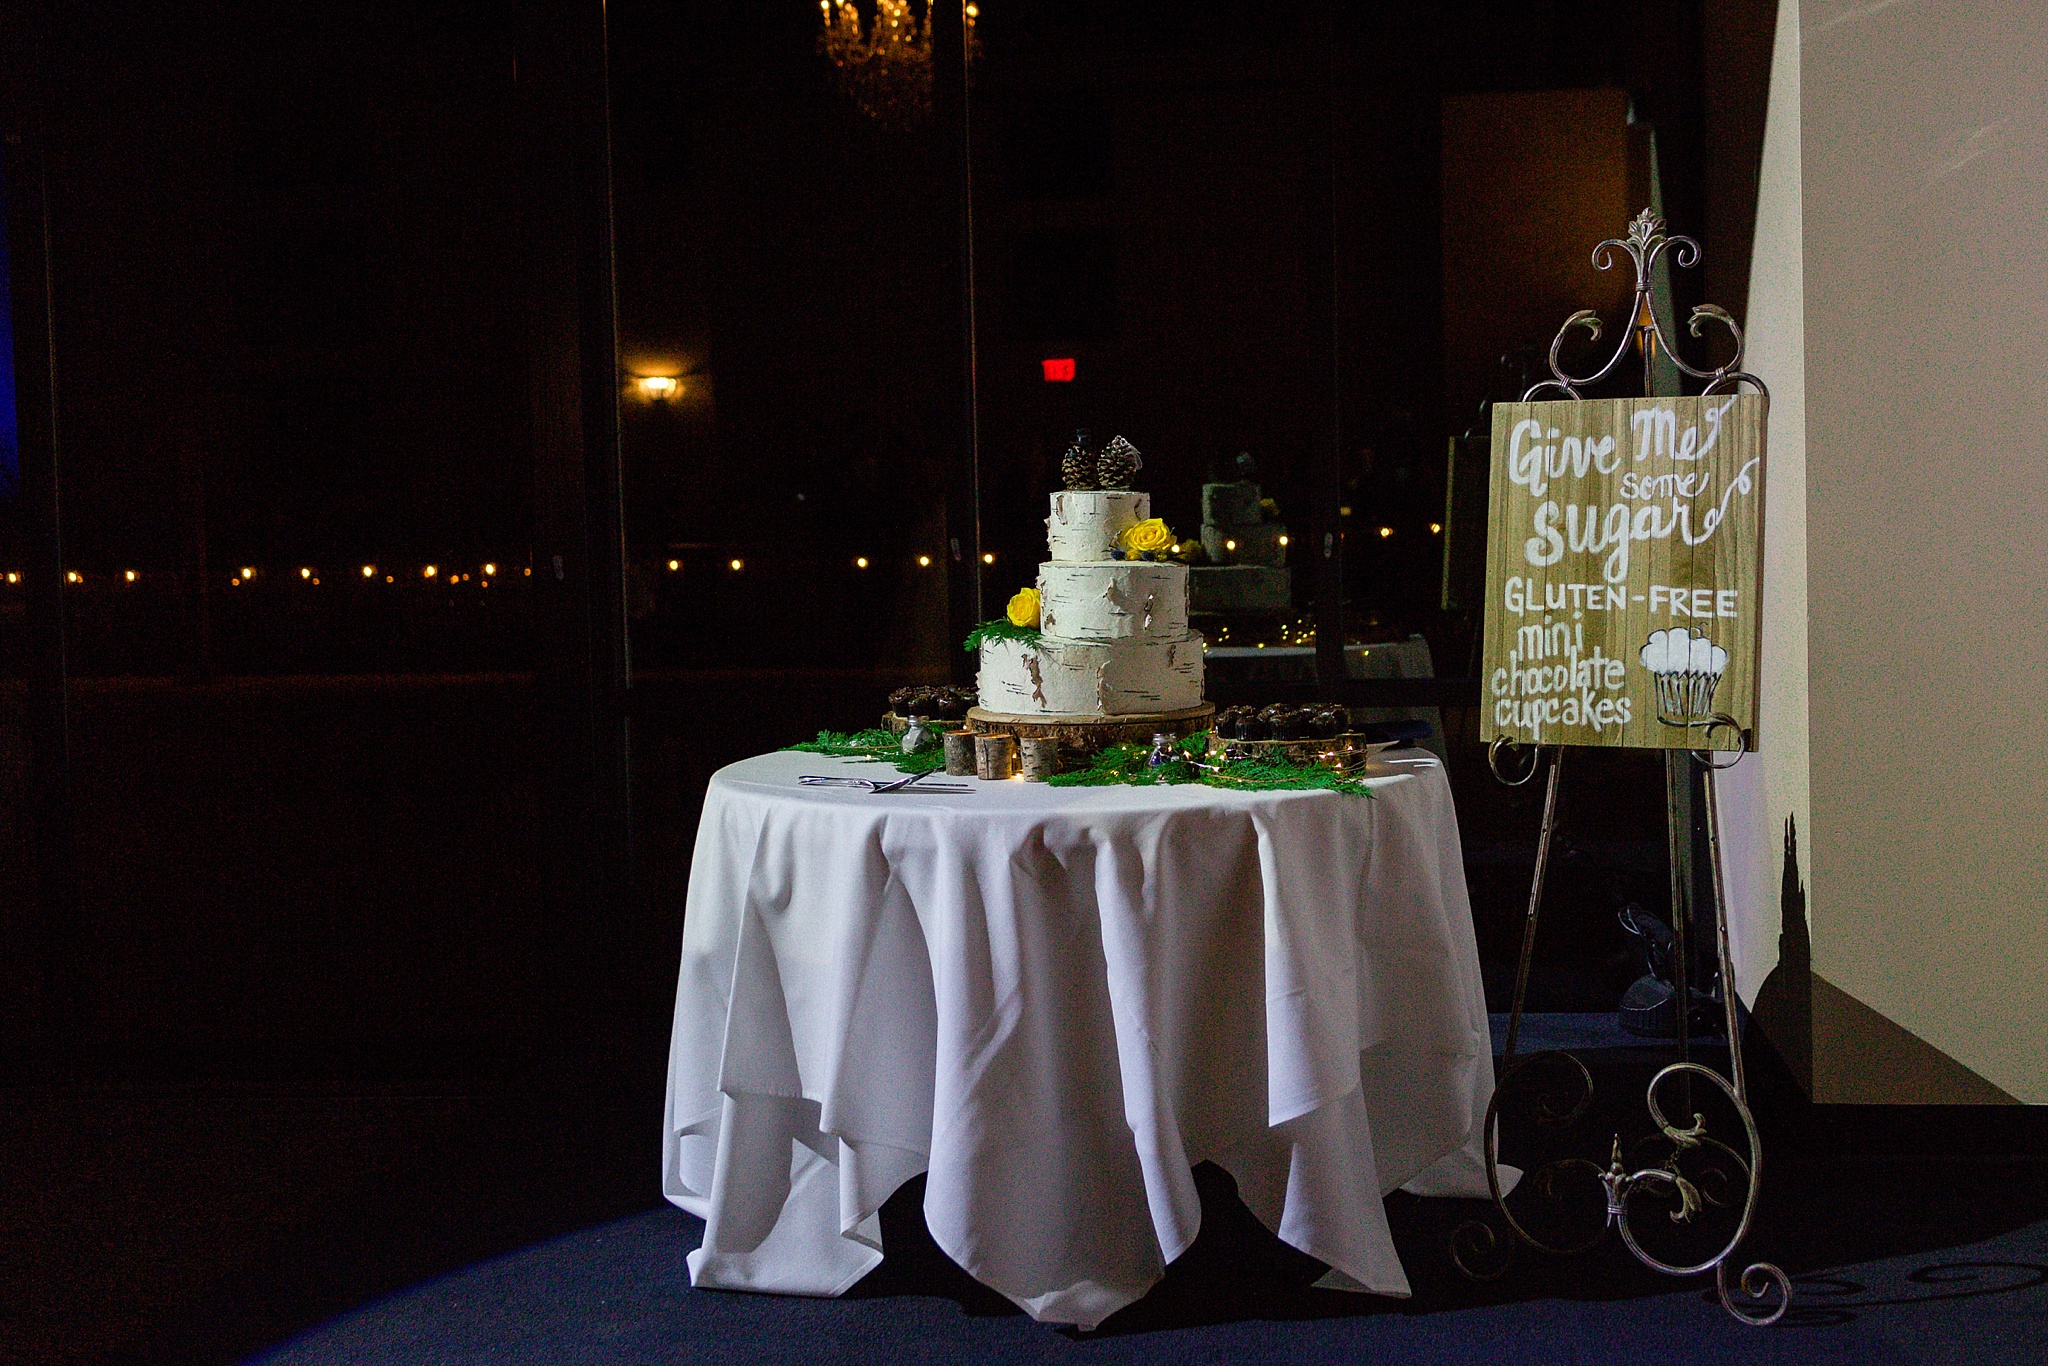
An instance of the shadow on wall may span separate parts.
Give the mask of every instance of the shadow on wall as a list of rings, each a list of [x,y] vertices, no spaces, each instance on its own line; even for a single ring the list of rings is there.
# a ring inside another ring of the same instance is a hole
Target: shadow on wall
[[[1783,870],[1780,893],[1781,926],[1778,963],[1758,989],[1752,1014],[1759,1027],[1809,1098],[1813,1094],[1811,937],[1806,908],[1806,892],[1800,870],[1796,817],[1786,816]]]
[[[1813,973],[1811,937],[1794,819],[1786,818],[1778,963],[1758,991],[1753,1014],[1763,1033],[1812,1102],[1833,1105],[2010,1106],[2019,1102],[2011,1095],[1843,989]]]

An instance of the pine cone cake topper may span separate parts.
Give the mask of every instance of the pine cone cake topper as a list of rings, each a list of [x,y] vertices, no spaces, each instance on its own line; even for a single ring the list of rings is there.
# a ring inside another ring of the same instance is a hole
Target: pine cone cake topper
[[[1077,432],[1075,441],[1065,452],[1061,461],[1061,473],[1064,486],[1069,491],[1090,491],[1096,489],[1096,456],[1088,448],[1088,432],[1084,430]]]
[[[1128,490],[1135,475],[1142,465],[1142,458],[1137,449],[1121,436],[1116,436],[1103,448],[1096,461],[1097,476],[1102,489]]]

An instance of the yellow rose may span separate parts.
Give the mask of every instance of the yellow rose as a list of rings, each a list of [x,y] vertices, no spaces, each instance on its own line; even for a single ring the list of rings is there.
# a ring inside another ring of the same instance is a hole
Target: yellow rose
[[[1153,518],[1138,523],[1124,530],[1118,537],[1118,543],[1129,559],[1144,553],[1160,554],[1172,551],[1177,545],[1176,539],[1163,519]]]
[[[1007,617],[1012,624],[1020,628],[1037,629],[1040,623],[1041,607],[1040,594],[1036,587],[1027,587],[1018,591],[1009,602],[1007,609]]]

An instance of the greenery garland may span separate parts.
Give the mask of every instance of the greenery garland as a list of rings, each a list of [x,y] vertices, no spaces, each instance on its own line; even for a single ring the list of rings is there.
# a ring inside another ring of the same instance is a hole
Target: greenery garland
[[[1372,797],[1368,784],[1319,765],[1274,761],[1231,761],[1216,765],[1202,763],[1208,744],[1207,731],[1178,739],[1172,760],[1157,768],[1150,767],[1150,745],[1131,743],[1109,745],[1089,759],[1085,767],[1056,774],[1046,780],[1050,786],[1068,787],[1177,785],[1197,783],[1225,790],[1254,791],[1328,791]],[[900,773],[925,775],[944,769],[943,744],[935,742],[913,754],[903,753],[899,736],[881,728],[855,732],[820,731],[816,740],[786,746],[786,751],[815,753],[837,758],[893,763]]]
[[[840,758],[894,763],[898,771],[908,774],[926,774],[942,770],[945,764],[943,745],[932,731],[935,741],[916,753],[906,754],[901,747],[901,737],[887,730],[878,728],[855,732],[820,731],[816,740],[785,746],[786,751],[815,753]]]
[[[1303,791],[1324,790],[1369,797],[1373,795],[1368,784],[1319,765],[1276,761],[1235,760],[1216,764],[1204,763],[1210,735],[1205,731],[1177,740],[1172,758],[1157,768],[1150,766],[1151,746],[1129,743],[1107,746],[1092,757],[1084,768],[1063,772],[1046,779],[1053,786],[1163,785],[1200,784],[1226,790],[1255,791]]]
[[[969,653],[978,652],[984,643],[997,640],[1017,640],[1029,645],[1035,645],[1040,641],[1041,632],[1038,628],[1017,626],[1006,618],[999,618],[981,623],[973,629],[963,642],[963,649]]]

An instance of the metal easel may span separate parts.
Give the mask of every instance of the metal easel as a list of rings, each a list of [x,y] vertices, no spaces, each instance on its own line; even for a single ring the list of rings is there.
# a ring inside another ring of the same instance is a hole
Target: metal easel
[[[1664,1160],[1629,1169],[1617,1134],[1606,1166],[1577,1157],[1556,1159],[1526,1174],[1523,1185],[1555,1195],[1561,1177],[1574,1171],[1597,1178],[1606,1193],[1606,1223],[1593,1236],[1570,1243],[1549,1242],[1531,1232],[1506,1204],[1499,1173],[1501,1101],[1513,1085],[1542,1065],[1561,1065],[1578,1095],[1563,1107],[1552,1093],[1539,1098],[1537,1124],[1563,1130],[1584,1114],[1594,1095],[1591,1073],[1569,1052],[1552,1051],[1516,1058],[1556,814],[1564,746],[1527,746],[1525,762],[1511,756],[1525,748],[1498,737],[1488,751],[1489,766],[1500,781],[1514,787],[1531,782],[1550,752],[1538,844],[1500,1073],[1484,1120],[1484,1155],[1492,1199],[1515,1242],[1559,1257],[1589,1250],[1615,1228],[1631,1253],[1646,1266],[1675,1277],[1713,1273],[1722,1307],[1745,1324],[1767,1326],[1784,1316],[1792,1295],[1788,1276],[1771,1262],[1752,1263],[1741,1273],[1739,1302],[1729,1264],[1752,1225],[1763,1167],[1760,1139],[1748,1099],[1729,939],[1716,790],[1710,771],[1732,766],[1749,747],[1750,736],[1731,717],[1713,712],[1707,699],[1659,696],[1659,721],[1697,733],[1700,747],[1665,751],[1679,1060],[1661,1069],[1648,1085],[1645,1102],[1659,1132],[1648,1141],[1666,1148]],[[1606,239],[1593,250],[1593,265],[1604,272],[1625,252],[1636,269],[1631,325],[1603,366],[1588,375],[1573,375],[1561,364],[1560,351],[1574,327],[1583,327],[1596,342],[1603,331],[1595,310],[1581,310],[1566,320],[1549,348],[1550,377],[1524,392],[1525,403],[1550,390],[1572,400],[1617,369],[1633,343],[1643,356],[1645,392],[1653,388],[1653,365],[1659,352],[1683,374],[1704,382],[1703,396],[1747,386],[1769,398],[1763,381],[1740,369],[1745,339],[1730,314],[1710,304],[1693,309],[1688,331],[1697,339],[1709,321],[1728,329],[1734,352],[1718,369],[1695,369],[1670,344],[1652,296],[1652,274],[1667,250],[1677,267],[1695,266],[1702,250],[1691,237],[1665,235],[1663,221],[1646,208],[1631,224],[1626,239]],[[1712,879],[1714,933],[1730,1076],[1691,1060],[1692,833],[1690,799],[1693,768],[1707,771],[1703,803]],[[1688,1176],[1687,1164],[1714,1159],[1731,1164],[1741,1179],[1740,1215],[1734,1231],[1714,1254],[1692,1265],[1666,1262],[1644,1248],[1630,1225],[1631,1199],[1648,1193],[1663,1197],[1672,1222],[1689,1223],[1704,1205],[1732,1206],[1698,1170]],[[1691,1087],[1697,1077],[1726,1095],[1744,1126],[1747,1157],[1710,1135],[1697,1111],[1683,1128],[1666,1115],[1659,1098],[1675,1082],[1680,1117],[1691,1111]],[[1450,1252],[1459,1269],[1475,1279],[1497,1279],[1509,1266],[1514,1249],[1488,1223],[1474,1219],[1451,1233]],[[1734,732],[1735,758],[1717,763],[1711,744],[1715,731]],[[1499,1260],[1490,1271],[1476,1262],[1489,1256]]]

